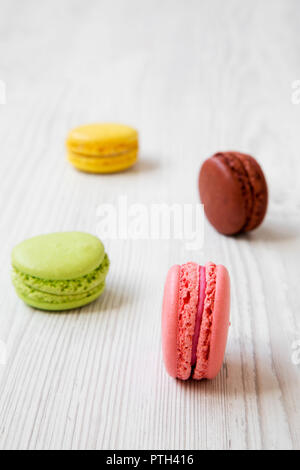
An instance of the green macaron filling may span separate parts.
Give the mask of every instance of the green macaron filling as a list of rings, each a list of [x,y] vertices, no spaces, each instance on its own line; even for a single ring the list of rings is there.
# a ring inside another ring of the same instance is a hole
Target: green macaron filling
[[[18,294],[29,302],[58,305],[71,303],[75,303],[87,300],[101,294],[105,285],[105,280],[109,267],[109,260],[106,253],[103,260],[99,266],[90,273],[79,278],[67,280],[47,280],[32,276],[22,272],[13,265],[12,277],[12,281]]]
[[[22,298],[26,298],[29,302],[30,301],[40,302],[46,304],[60,304],[87,299],[95,295],[99,290],[99,296],[105,286],[105,282],[102,282],[100,285],[89,291],[83,293],[71,295],[60,295],[50,294],[29,288],[29,287],[23,284],[19,285],[20,286],[15,285],[16,292],[20,294]]]

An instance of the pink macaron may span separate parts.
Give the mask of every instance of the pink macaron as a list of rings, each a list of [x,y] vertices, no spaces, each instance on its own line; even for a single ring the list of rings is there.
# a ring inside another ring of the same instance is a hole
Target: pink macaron
[[[204,266],[200,266],[196,263],[190,262],[180,266],[176,265],[170,268],[167,276],[164,293],[162,316],[162,339],[164,360],[167,371],[172,377],[186,380],[190,378],[197,379],[212,379],[216,377],[220,370],[223,362],[227,340],[229,324],[230,300],[230,281],[227,269],[223,266],[209,262]]]

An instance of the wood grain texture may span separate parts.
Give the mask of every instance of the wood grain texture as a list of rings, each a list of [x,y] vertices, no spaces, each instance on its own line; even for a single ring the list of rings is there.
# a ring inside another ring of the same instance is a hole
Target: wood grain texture
[[[159,0],[144,1],[132,0],[74,0],[29,1],[1,0],[0,31],[0,77],[7,85],[7,105],[0,105],[1,252],[0,340],[7,345],[8,364],[0,366],[0,449],[300,449],[300,366],[292,362],[293,347],[300,338],[299,258],[300,240],[299,130],[300,106],[291,104],[292,82],[300,78],[299,35],[300,4],[297,0],[241,1]],[[265,223],[256,232],[237,238],[221,237],[206,223],[203,252],[188,252],[180,241],[111,240],[105,243],[112,262],[107,288],[100,300],[72,313],[50,314],[30,309],[17,299],[10,282],[10,252],[15,243],[38,233],[72,229],[96,232],[98,205],[115,202],[124,193],[130,202],[198,202],[196,179],[201,162],[217,150],[235,149],[254,154],[265,169],[270,187],[270,207]],[[232,323],[224,368],[213,382],[178,383],[167,376],[162,363],[160,331],[160,313],[164,280],[169,265],[190,260],[202,262],[210,260],[227,265],[232,279]],[[65,160],[64,139],[71,126],[93,121],[117,121],[134,125],[141,134],[140,163],[130,172],[109,176],[86,175],[75,171]]]

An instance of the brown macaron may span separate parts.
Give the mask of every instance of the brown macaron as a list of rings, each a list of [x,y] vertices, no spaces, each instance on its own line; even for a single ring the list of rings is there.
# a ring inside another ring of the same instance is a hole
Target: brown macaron
[[[268,190],[266,180],[263,172],[259,164],[252,156],[232,151],[227,152],[218,152],[204,162],[200,170],[199,179],[199,189],[201,202],[204,204],[204,211],[209,221],[221,234],[232,235],[247,231],[253,230],[261,224],[265,216],[268,203]]]

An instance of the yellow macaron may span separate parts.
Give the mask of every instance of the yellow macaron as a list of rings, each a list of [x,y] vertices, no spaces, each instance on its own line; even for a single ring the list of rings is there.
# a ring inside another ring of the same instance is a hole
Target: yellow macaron
[[[79,170],[94,173],[111,173],[121,171],[130,167],[136,162],[138,154],[138,134],[136,130],[128,126],[119,124],[109,123],[96,124],[84,125],[71,130],[67,138],[66,144],[68,152],[67,155],[68,160]]]

